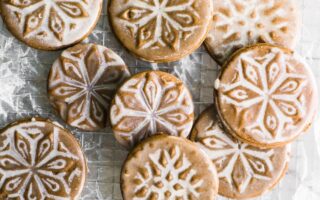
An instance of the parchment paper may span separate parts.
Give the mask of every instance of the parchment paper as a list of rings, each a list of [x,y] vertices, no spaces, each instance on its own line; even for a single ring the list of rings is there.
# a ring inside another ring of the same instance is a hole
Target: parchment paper
[[[116,143],[110,128],[94,133],[82,132],[68,126],[55,115],[47,99],[47,76],[52,63],[61,52],[44,52],[29,48],[14,38],[7,30],[0,19],[0,126],[4,127],[8,123],[24,117],[37,115],[55,120],[70,129],[79,140],[88,160],[90,172],[81,199],[92,200],[122,200],[119,184],[119,178],[121,166],[128,152],[123,149]],[[149,69],[158,69],[173,73],[179,77],[187,84],[193,95],[197,115],[204,109],[213,102],[212,91],[219,68],[203,47],[191,55],[178,62],[166,64],[152,64],[138,60],[127,52],[115,38],[109,27],[106,11],[106,0],[102,15],[97,27],[85,42],[94,42],[106,46],[119,54],[130,68],[132,74]],[[293,144],[293,148],[289,171],[283,181],[271,191],[256,200],[320,200],[320,121],[318,112],[316,121],[310,132],[302,136]],[[318,89],[320,86],[320,0],[297,0],[302,12],[303,27],[301,31],[302,38],[296,50],[302,55],[310,65],[318,82]],[[218,200],[226,200],[219,196]]]

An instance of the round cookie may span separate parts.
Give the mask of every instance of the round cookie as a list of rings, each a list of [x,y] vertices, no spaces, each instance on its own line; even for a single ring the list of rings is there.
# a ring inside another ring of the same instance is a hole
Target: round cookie
[[[123,45],[132,53],[141,59],[153,62],[167,62],[176,61],[196,50],[202,43],[205,39],[211,27],[211,23],[213,12],[213,4],[212,0],[162,0],[110,0],[108,9],[110,22],[115,34]]]
[[[244,199],[256,197],[272,189],[283,177],[287,171],[289,162],[290,146],[286,146],[272,149],[261,149],[242,142],[236,139],[227,133],[222,129],[214,106],[210,106],[201,114],[194,127],[191,134],[191,140],[195,141],[200,149],[202,149],[210,158],[215,165],[218,172],[219,182],[219,194],[226,197],[236,199]]]
[[[109,104],[115,93],[117,88],[124,80],[130,76],[129,70],[122,59],[111,50],[99,45],[93,44],[79,44],[64,51],[58,59],[54,63],[50,71],[48,82],[48,93],[51,102],[62,118],[70,125],[86,131],[96,131],[105,128],[109,109]]]
[[[26,44],[31,47],[43,50],[55,50],[76,44],[88,36],[96,25],[100,16],[103,0],[19,0],[2,0],[0,3],[0,8],[4,23],[13,35]]]
[[[290,48],[294,47],[299,36],[300,26],[299,15],[294,0],[229,0],[214,0],[214,9],[213,26],[205,42],[207,48],[212,56],[222,65],[228,57],[238,49],[250,45],[258,43],[268,43],[283,46]]]
[[[111,104],[110,118],[112,128],[116,138],[120,144],[129,149],[146,137],[160,132],[164,132],[175,136],[188,137],[192,127],[194,118],[194,107],[191,94],[181,80],[170,74],[159,71],[146,71],[135,75],[132,77],[121,86]]]
[[[152,200],[162,199],[173,200],[196,200],[200,199],[207,200],[212,200],[216,199],[218,188],[218,179],[216,169],[206,154],[202,151],[193,143],[186,139],[172,136],[162,135],[155,135],[144,141],[135,148],[129,155],[123,166],[121,176],[121,185],[122,195],[124,200]]]
[[[228,132],[240,139],[257,147],[275,147],[282,146],[292,141],[300,135],[308,130],[311,125],[317,111],[318,101],[318,96],[316,86],[315,79],[308,65],[297,55],[291,51],[284,48],[266,44],[261,44],[242,49],[235,53],[229,61],[224,67],[215,85],[217,96],[215,97],[217,108],[223,123]]]
[[[39,199],[50,199],[54,200],[63,199],[75,199],[79,198],[84,185],[87,172],[87,167],[83,152],[82,152],[79,144],[73,135],[58,125],[50,121],[38,118],[30,119],[12,123],[1,131],[0,138],[0,196],[3,199],[18,199],[22,200]]]

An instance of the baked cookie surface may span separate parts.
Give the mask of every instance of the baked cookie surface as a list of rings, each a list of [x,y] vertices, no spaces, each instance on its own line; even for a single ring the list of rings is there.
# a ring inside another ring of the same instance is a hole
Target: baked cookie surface
[[[50,71],[48,82],[48,90],[49,98],[54,107],[62,118],[70,125],[86,131],[97,131],[106,127],[109,109],[109,105],[118,87],[124,80],[130,76],[130,72],[122,59],[115,53],[106,47],[94,44],[79,44],[64,51],[61,55],[54,63]]]
[[[217,91],[216,101],[217,109],[221,117],[223,123],[230,133],[239,139],[258,147],[275,147],[284,145],[292,141],[301,134],[306,132],[312,124],[317,108],[318,96],[314,77],[308,65],[296,54],[289,50],[284,48],[266,44],[261,44],[241,49],[233,55],[222,71],[215,85]]]
[[[13,35],[26,44],[34,48],[45,50],[55,50],[70,46],[84,39],[94,28],[100,16],[103,2],[102,0],[3,0],[0,2],[1,14],[6,25]]]
[[[209,106],[199,117],[191,133],[191,140],[196,142],[199,148],[201,148],[209,157],[215,165],[218,172],[219,182],[219,194],[226,197],[236,199],[245,199],[259,196],[274,187],[281,179],[287,171],[289,162],[290,146],[271,149],[261,149],[242,142],[233,137],[222,129],[214,106]]]
[[[230,55],[240,48],[257,43],[266,43],[275,44],[289,48],[293,48],[299,38],[300,24],[298,11],[294,1],[292,0],[214,0],[214,9],[213,26],[205,42],[207,48],[212,56],[222,65]]]
[[[18,199],[22,200],[39,199],[51,199],[55,200],[62,199],[77,199],[80,195],[85,182],[87,171],[87,167],[85,159],[78,142],[74,136],[70,133],[54,123],[47,120],[36,118],[17,122],[11,124],[1,131],[0,136],[0,196],[3,199]]]
[[[122,44],[132,53],[141,59],[153,62],[168,62],[175,61],[191,53],[199,47],[204,40],[211,26],[212,12],[212,0],[125,0],[111,0],[109,3],[109,18],[114,32]]]
[[[157,135],[147,139],[137,146],[129,155],[122,169],[121,178],[121,189],[124,200],[147,200],[151,199],[186,200],[197,200],[199,199],[214,200],[216,197],[218,189],[218,180],[215,168],[210,159],[193,143],[186,139],[172,136],[162,135]]]
[[[111,104],[110,119],[113,131],[118,142],[127,148],[130,148],[143,139],[159,132],[164,132],[175,136],[188,137],[190,131],[192,127],[194,118],[194,107],[191,94],[183,82],[176,77],[168,73],[159,71],[145,71],[137,74],[133,76],[122,85],[117,92],[114,99]]]

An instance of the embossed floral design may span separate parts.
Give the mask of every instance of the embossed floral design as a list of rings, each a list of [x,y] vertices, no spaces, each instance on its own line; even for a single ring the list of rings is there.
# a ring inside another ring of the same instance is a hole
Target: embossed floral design
[[[198,28],[197,22],[199,18],[199,15],[193,6],[196,0],[180,0],[176,1],[160,0],[129,0],[127,8],[123,12],[118,15],[136,38],[137,48],[156,48],[168,46],[176,50],[178,50],[182,41],[188,39],[191,34]]]
[[[61,129],[54,127],[50,133],[44,133],[42,129],[42,123],[34,123],[19,127],[14,130],[8,131],[1,140],[0,147],[0,191],[4,193],[10,199],[32,200],[49,199],[69,199],[75,197],[74,185],[79,183],[77,179],[81,178],[83,167],[79,164],[80,158],[71,152],[64,142],[60,140],[61,133]]]
[[[244,53],[239,59],[236,66],[236,73],[230,84],[221,84],[221,102],[232,105],[236,111],[237,115],[239,115],[243,118],[255,119],[252,123],[244,123],[239,126],[247,133],[260,136],[264,138],[282,138],[285,133],[284,130],[291,129],[306,115],[306,98],[303,91],[307,83],[306,75],[297,73],[289,60],[288,56],[279,49],[273,47],[272,52],[260,57],[251,55],[255,52]]]
[[[235,188],[240,193],[244,193],[250,185],[250,182],[254,179],[266,181],[270,181],[269,173],[273,171],[273,164],[271,159],[274,155],[274,149],[259,149],[231,138],[225,134],[217,124],[212,121],[205,129],[197,139],[197,143],[203,151],[204,150],[216,166],[219,178],[224,178],[230,184],[230,188]]]
[[[111,108],[111,121],[114,132],[131,145],[151,135],[162,132],[177,136],[187,137],[192,127],[194,114],[193,115],[194,108],[191,95],[187,89],[180,80],[173,76],[163,72],[158,71],[156,72],[144,72],[128,80],[120,89],[115,97],[115,101]]]
[[[122,59],[112,51],[104,47],[96,45],[89,44],[87,45],[78,45],[65,51],[60,58],[60,60],[53,65],[49,80],[49,91],[50,97],[63,119],[64,119],[71,125],[86,130],[97,130],[105,127],[106,123],[106,117],[109,107],[109,103],[119,84],[123,82],[130,74]]]
[[[198,199],[200,195],[198,190],[203,183],[202,179],[197,178],[197,171],[193,167],[188,159],[186,155],[183,154],[178,146],[174,146],[169,151],[165,150],[159,150],[149,155],[149,162],[140,170],[135,178],[135,196],[132,200],[157,199],[166,199],[170,200],[181,199],[181,200]]]
[[[267,1],[263,0],[249,0],[245,1],[239,0],[218,0],[215,2],[214,13],[214,30],[213,28],[208,36],[207,44],[214,55],[222,64],[236,49],[261,42],[273,44],[278,44],[282,46],[292,47],[294,45],[297,31],[297,20],[291,0],[271,0]]]
[[[45,37],[49,34],[53,34],[55,38],[59,41],[63,41],[66,30],[71,30],[76,28],[77,24],[75,21],[76,19],[88,17],[89,14],[87,8],[87,0],[4,0],[8,5],[8,9],[12,10],[12,11],[17,18],[19,22],[22,26],[23,36],[28,37],[32,35],[36,35]]]

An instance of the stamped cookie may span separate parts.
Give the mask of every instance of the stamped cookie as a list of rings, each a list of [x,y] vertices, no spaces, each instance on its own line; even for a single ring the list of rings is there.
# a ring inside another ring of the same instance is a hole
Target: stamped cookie
[[[215,85],[217,94],[216,99],[217,107],[223,123],[230,133],[240,139],[255,146],[262,147],[274,147],[281,146],[293,140],[301,134],[307,131],[311,125],[317,109],[318,96],[316,86],[315,79],[309,67],[299,56],[287,49],[267,44],[261,44],[242,49],[236,53],[224,67],[220,76]]]
[[[143,139],[159,132],[164,132],[175,136],[188,137],[192,127],[194,118],[194,107],[191,94],[190,93],[181,80],[170,74],[159,71],[147,71],[135,75],[122,85],[111,104],[110,118],[113,131],[118,142],[127,148],[130,148]]]
[[[186,139],[172,136],[162,135],[156,135],[144,141],[135,148],[129,155],[122,169],[121,178],[121,183],[122,195],[124,200],[198,200],[215,200],[218,189],[218,179],[216,169],[206,154],[202,151],[193,143]]]
[[[60,57],[56,60],[51,69],[48,80],[48,92],[50,100],[53,105],[57,110],[62,118],[70,125],[88,131],[96,131],[105,127],[106,125],[110,102],[114,95],[118,86],[130,75],[129,71],[123,60],[115,53],[111,50],[99,45],[93,44],[79,44],[64,51]]]
[[[217,115],[214,106],[210,106],[201,114],[192,131],[191,140],[195,141],[200,148],[207,154],[215,165],[218,172],[219,182],[219,194],[226,197],[236,199],[244,199],[256,197],[269,190],[276,185],[285,174],[287,170],[289,160],[290,146],[286,146],[272,149],[261,149],[242,142],[236,139],[224,131],[219,123]]]
[[[120,42],[131,52],[143,60],[154,62],[167,62],[176,61],[196,50],[202,43],[205,39],[211,27],[213,4],[212,0],[110,0],[109,5],[109,18],[113,29]]]
[[[213,57],[221,64],[236,50],[246,46],[258,43],[268,43],[293,48],[299,36],[300,26],[299,18],[297,8],[293,0],[221,0],[214,0],[214,8],[213,27],[205,42],[207,48]]]
[[[62,128],[58,125],[47,120],[36,118],[28,120],[20,121],[12,124],[3,129],[0,135],[0,196],[3,199],[18,199],[22,200],[41,199],[50,199],[54,200],[67,199],[77,199],[80,195],[84,185],[87,172],[87,168],[85,159],[79,144],[72,134]]]
[[[0,0],[0,8],[3,19],[4,22],[13,35],[26,44],[34,48],[45,50],[55,50],[70,46],[79,42],[89,35],[94,28],[100,16],[103,0]]]

